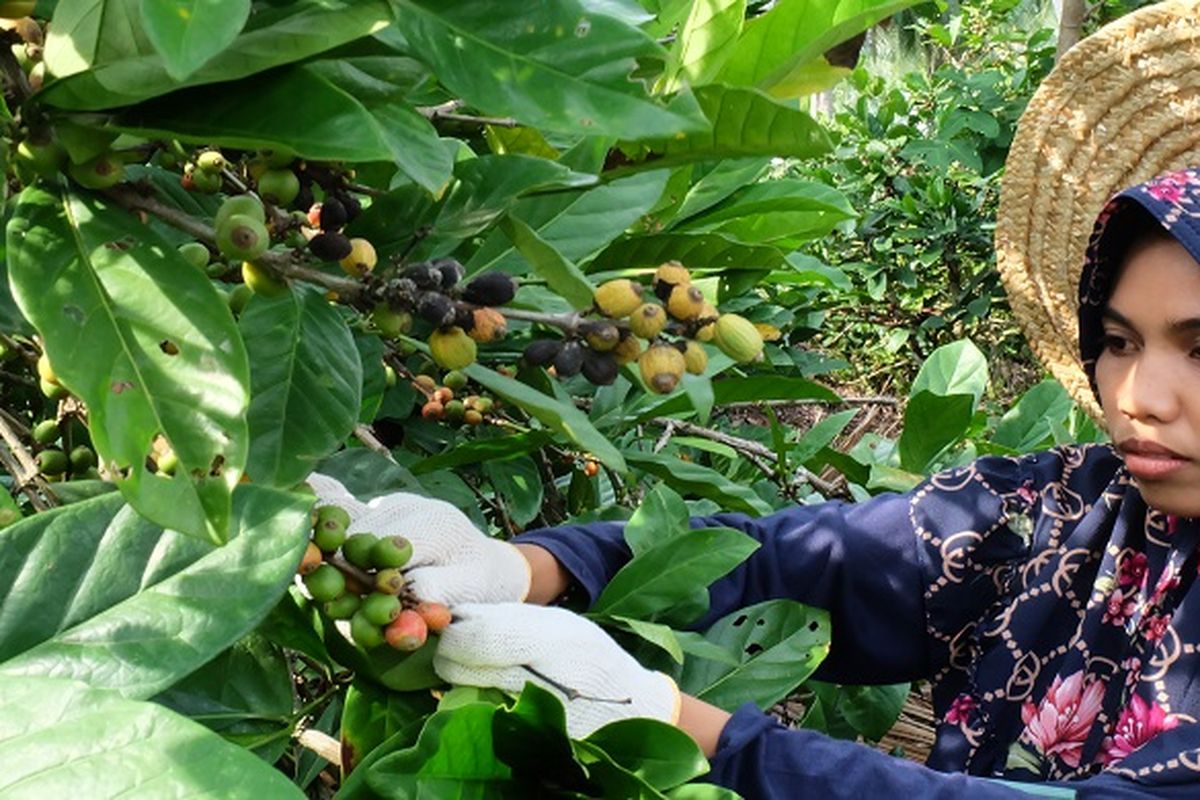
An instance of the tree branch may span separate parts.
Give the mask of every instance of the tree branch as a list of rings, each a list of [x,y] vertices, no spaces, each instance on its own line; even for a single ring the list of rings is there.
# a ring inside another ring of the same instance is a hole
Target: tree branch
[[[55,506],[57,500],[45,481],[39,474],[39,469],[31,454],[22,443],[20,437],[13,426],[14,420],[8,413],[0,409],[0,439],[3,439],[5,447],[0,449],[0,461],[14,478],[15,488],[24,492],[35,510],[44,511]]]
[[[464,105],[463,100],[454,100],[435,106],[417,107],[418,112],[431,121],[444,120],[471,124],[488,125],[500,127],[516,127],[520,124],[512,117],[494,117],[460,114],[456,111]]]

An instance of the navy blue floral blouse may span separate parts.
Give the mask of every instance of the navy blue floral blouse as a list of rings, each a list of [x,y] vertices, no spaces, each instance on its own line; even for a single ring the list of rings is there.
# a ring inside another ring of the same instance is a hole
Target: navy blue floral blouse
[[[886,494],[858,504],[835,502],[796,507],[759,519],[731,513],[692,521],[695,526],[725,525],[744,531],[763,545],[749,560],[710,588],[711,609],[701,626],[740,607],[773,598],[789,598],[830,611],[833,633],[831,653],[815,677],[850,685],[928,679],[939,724],[926,767],[811,731],[786,729],[751,705],[739,709],[724,728],[708,779],[752,798],[1018,798],[1028,794],[992,778],[1070,787],[1081,798],[1200,798],[1200,656],[1200,594],[1190,591],[1197,572],[1197,524],[1148,509],[1117,454],[1106,445],[1064,447],[1023,457],[987,457],[935,476],[907,494]],[[550,549],[592,600],[630,556],[617,522],[532,531],[518,539]]]

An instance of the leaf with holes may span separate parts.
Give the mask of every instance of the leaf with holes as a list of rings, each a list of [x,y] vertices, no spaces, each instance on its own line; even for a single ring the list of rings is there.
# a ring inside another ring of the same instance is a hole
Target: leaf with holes
[[[62,383],[87,403],[91,436],[102,462],[117,478],[118,489],[139,512],[165,527],[218,542],[227,538],[231,493],[246,463],[249,370],[244,346],[225,302],[204,273],[189,266],[175,248],[124,210],[92,194],[30,186],[21,193],[6,232],[10,282],[23,313],[41,334],[48,357]],[[159,436],[174,452],[180,464],[172,479],[156,472],[146,463]]]
[[[318,460],[332,453],[353,430],[360,411],[363,368],[347,323],[317,289],[299,284],[290,291],[274,298],[255,296],[247,306],[239,322],[250,358],[252,398],[248,415],[251,441],[247,473],[255,483],[289,488],[304,479]]]

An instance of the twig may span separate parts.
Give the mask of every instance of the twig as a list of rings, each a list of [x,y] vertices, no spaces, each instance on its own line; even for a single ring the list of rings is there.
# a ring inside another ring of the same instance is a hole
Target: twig
[[[369,449],[382,455],[394,464],[397,463],[390,451],[374,434],[370,427],[364,424],[357,424],[354,429],[353,434],[361,443]]]
[[[516,127],[520,124],[512,117],[493,117],[462,114],[457,113],[457,109],[462,108],[463,100],[453,100],[436,106],[417,107],[418,112],[431,121],[444,120],[473,124],[490,125],[500,127]]]
[[[341,768],[341,745],[338,740],[321,731],[312,728],[298,727],[294,736],[298,744],[314,753],[337,767]]]
[[[333,554],[326,557],[325,561],[333,566],[345,575],[353,578],[367,587],[372,587],[376,584],[374,577],[347,561],[339,554]]]
[[[579,699],[593,702],[629,705],[633,702],[632,697],[620,698],[602,698],[583,694],[578,690],[563,684],[547,676],[530,665],[521,663],[520,667],[562,693],[568,701]]]
[[[56,506],[56,499],[46,483],[40,476],[37,464],[22,443],[12,424],[12,418],[0,409],[0,436],[4,441],[6,447],[0,451],[0,460],[16,482],[16,487],[25,493],[35,510],[44,511]]]
[[[352,192],[372,197],[380,197],[385,196],[388,192],[370,186],[354,182],[347,182],[344,184],[346,189]]]
[[[818,398],[810,398],[787,400],[736,401],[722,405],[722,409],[765,407],[785,407],[801,405],[888,405],[893,406],[901,404],[900,398],[884,396],[843,396],[836,400],[829,400]]]
[[[659,453],[668,443],[676,428],[676,420],[672,419],[667,419],[663,432],[652,448],[652,452]]]

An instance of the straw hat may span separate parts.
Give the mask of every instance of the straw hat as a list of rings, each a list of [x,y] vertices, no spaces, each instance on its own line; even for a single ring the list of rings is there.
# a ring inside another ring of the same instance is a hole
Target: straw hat
[[[1099,211],[1117,190],[1148,180],[1159,173],[1200,164],[1200,0],[1170,0],[1132,12],[1072,47],[1039,87],[1020,120],[1006,164],[995,236],[998,267],[1014,313],[1037,356],[1079,405],[1099,421],[1103,418],[1082,366],[1078,348],[1077,289],[1089,237]]]

